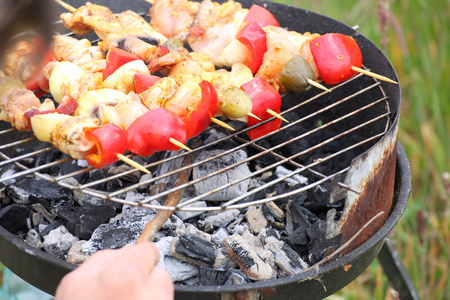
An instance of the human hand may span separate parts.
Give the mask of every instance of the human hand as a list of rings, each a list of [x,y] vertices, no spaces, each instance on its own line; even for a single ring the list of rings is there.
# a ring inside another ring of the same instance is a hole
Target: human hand
[[[162,268],[156,266],[159,260],[159,252],[157,248],[153,243],[147,242],[143,242],[135,245],[129,245],[117,250],[102,250],[96,253],[79,267],[65,276],[60,283],[56,291],[55,300],[77,300],[81,299],[88,300],[119,300],[123,299],[144,300],[157,300],[174,299],[174,290],[172,281],[167,271]]]

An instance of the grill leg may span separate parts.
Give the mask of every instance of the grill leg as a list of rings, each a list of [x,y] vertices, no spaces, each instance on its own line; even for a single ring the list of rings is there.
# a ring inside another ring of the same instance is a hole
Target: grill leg
[[[397,252],[389,239],[387,239],[378,255],[378,259],[382,266],[385,273],[395,290],[399,291],[399,296],[401,300],[420,300],[420,299],[412,281],[403,264]]]

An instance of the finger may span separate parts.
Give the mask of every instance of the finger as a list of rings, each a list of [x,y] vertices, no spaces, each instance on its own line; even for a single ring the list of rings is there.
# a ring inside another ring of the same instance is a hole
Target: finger
[[[170,276],[168,272],[164,269],[160,267],[156,266],[151,273],[147,279],[147,285],[146,283],[147,291],[148,296],[148,289],[152,289],[151,290],[152,299],[156,299],[167,300],[174,299],[174,286]]]
[[[109,284],[131,285],[138,284],[147,278],[150,273],[158,262],[160,257],[158,248],[152,243],[148,242],[144,242],[139,244],[131,246],[120,253],[108,267],[104,269],[100,277],[100,281],[105,280],[109,282]]]

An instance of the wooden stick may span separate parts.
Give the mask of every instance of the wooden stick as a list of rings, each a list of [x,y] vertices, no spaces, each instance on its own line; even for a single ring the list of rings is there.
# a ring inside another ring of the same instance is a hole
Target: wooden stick
[[[73,13],[76,11],[76,10],[77,9],[72,6],[66,3],[61,0],[54,0],[55,2],[67,10]]]
[[[395,84],[397,84],[399,83],[386,77],[369,71],[353,66],[351,68],[352,70],[363,74],[369,76],[373,77],[377,79]]]
[[[175,145],[187,151],[191,152],[193,150],[191,149],[182,143],[177,140],[173,138],[169,138],[169,142],[170,142]]]
[[[152,173],[147,169],[143,167],[143,166],[129,158],[119,153],[117,154],[117,158],[130,165],[140,170],[145,173],[150,174]]]
[[[265,111],[274,117],[283,121],[287,123],[289,123],[289,121],[274,111],[270,109],[268,109]]]
[[[154,5],[154,0],[144,0],[144,1],[149,3],[153,5]]]
[[[234,131],[235,129],[224,122],[220,120],[213,117],[212,116],[211,121],[214,123],[220,126],[231,130]]]
[[[311,85],[323,90],[329,92],[330,92],[332,91],[321,84],[318,83],[310,79],[307,79],[307,82]]]
[[[250,113],[247,114],[247,115],[256,119],[260,121],[261,121],[261,118],[260,118],[254,114],[250,112]]]
[[[162,226],[174,212],[170,210],[159,210],[153,218],[146,225],[143,231],[137,241],[139,243],[145,241],[153,241],[156,234]],[[168,195],[166,200],[163,205],[173,207],[177,204],[182,193],[183,189],[180,189]],[[186,169],[180,173],[178,178],[174,186],[174,188],[186,183],[189,177],[190,169]],[[190,162],[190,158],[191,154],[188,154],[184,161],[184,167],[188,166]]]

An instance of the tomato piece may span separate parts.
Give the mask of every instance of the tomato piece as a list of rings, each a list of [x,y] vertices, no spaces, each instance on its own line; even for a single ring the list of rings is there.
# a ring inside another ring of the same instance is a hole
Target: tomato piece
[[[246,63],[246,66],[249,67],[253,74],[257,72],[261,65],[263,61],[264,55],[267,50],[267,40],[265,31],[255,22],[250,22],[240,29],[236,35],[236,39],[242,43],[249,49],[250,55]]]
[[[352,37],[336,33],[331,33],[329,34],[325,34],[310,41],[310,48],[320,76],[325,83],[329,85],[333,85],[344,81],[358,74],[350,68],[353,66],[360,68],[363,60],[361,51],[357,43]]]
[[[172,144],[168,139],[172,138],[184,144],[186,141],[186,130],[185,125],[179,116],[174,113],[163,108],[158,108],[149,111],[139,117],[131,124],[127,130],[127,140],[128,150],[136,154],[144,156],[148,156],[156,152],[168,150],[179,150],[180,148]]]
[[[95,142],[97,152],[86,155],[86,159],[91,166],[100,169],[107,165],[111,164],[118,160],[117,154],[124,154],[127,149],[127,139],[125,131],[113,123],[111,123],[98,127],[89,127],[82,129],[86,137],[89,141]]]
[[[76,110],[78,106],[78,103],[72,96],[68,95],[68,97],[63,97],[56,110],[56,112],[61,114],[72,115]]]
[[[139,94],[145,91],[151,87],[156,82],[162,78],[154,75],[150,75],[141,73],[137,73],[135,74],[134,75],[134,81],[135,85],[136,93]]]
[[[280,27],[278,26],[280,26],[278,22],[274,16],[270,11],[263,7],[255,4],[253,4],[250,8],[248,13],[246,17],[244,18],[244,22],[256,22],[261,27],[270,26],[268,25]]]
[[[129,62],[136,60],[141,60],[141,59],[138,55],[132,54],[121,49],[117,48],[113,48],[109,50],[109,51],[106,58],[106,66],[104,71],[103,72],[103,80],[104,80],[113,73],[119,68],[123,65]]]
[[[250,127],[260,123],[272,117],[266,110],[270,109],[280,114],[281,102],[281,97],[277,90],[273,87],[270,84],[263,76],[259,76],[245,83],[241,87],[249,96],[252,101],[252,113],[259,117],[262,120],[260,121],[255,118],[251,117],[248,118],[248,127]],[[282,120],[275,119],[248,131],[247,133],[251,140],[256,139],[280,128]]]
[[[186,128],[187,139],[197,136],[207,128],[218,109],[219,105],[218,97],[215,87],[209,82],[204,80],[198,84],[202,91],[202,100],[197,106],[192,108],[186,115],[181,118],[185,124]]]

